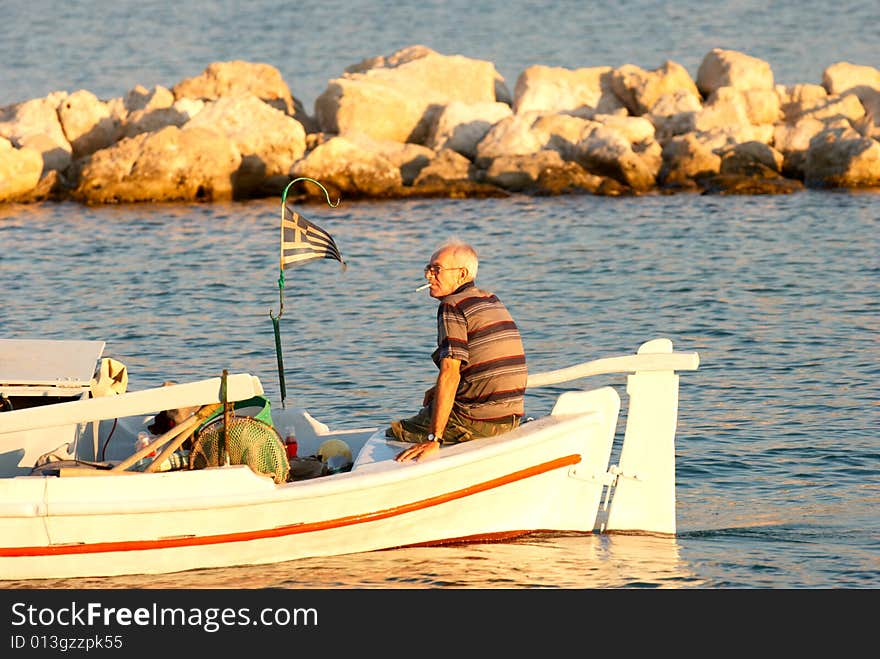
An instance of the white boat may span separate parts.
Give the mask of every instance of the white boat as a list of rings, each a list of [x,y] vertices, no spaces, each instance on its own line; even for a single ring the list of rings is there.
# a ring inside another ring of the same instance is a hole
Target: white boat
[[[529,377],[528,387],[556,385],[600,374],[626,373],[628,408],[617,464],[611,464],[622,396],[613,386],[584,389],[573,386],[558,397],[550,414],[527,422],[505,435],[444,447],[428,460],[400,463],[393,457],[407,445],[384,438],[384,428],[331,429],[301,409],[271,409],[274,428],[293,423],[300,455],[316,454],[330,440],[342,440],[352,452],[351,468],[319,477],[280,483],[241,464],[195,469],[168,467],[181,438],[201,423],[210,406],[228,406],[264,394],[259,378],[245,373],[138,391],[115,392],[102,375],[108,370],[101,342],[36,342],[26,346],[0,342],[0,352],[36,350],[41,359],[18,357],[16,369],[0,360],[0,396],[9,410],[0,412],[0,581],[173,572],[202,568],[270,563],[407,546],[505,539],[536,531],[585,532],[628,532],[675,535],[675,442],[680,371],[698,369],[699,354],[674,352],[668,338],[645,342],[634,355],[600,359]],[[135,452],[135,439],[163,410],[195,406],[201,411],[150,446]],[[143,468],[143,458],[155,447],[156,457]],[[46,354],[59,355],[53,370]]]

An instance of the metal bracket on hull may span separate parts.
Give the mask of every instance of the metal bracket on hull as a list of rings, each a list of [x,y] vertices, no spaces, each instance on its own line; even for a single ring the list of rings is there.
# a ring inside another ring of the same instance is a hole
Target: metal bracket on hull
[[[617,465],[611,465],[607,472],[602,473],[598,472],[594,472],[588,475],[578,473],[577,467],[572,467],[569,471],[569,476],[579,480],[594,482],[598,481],[603,485],[611,487],[615,487],[619,478],[625,478],[635,480],[641,480],[640,475],[633,473],[627,474],[620,470]]]

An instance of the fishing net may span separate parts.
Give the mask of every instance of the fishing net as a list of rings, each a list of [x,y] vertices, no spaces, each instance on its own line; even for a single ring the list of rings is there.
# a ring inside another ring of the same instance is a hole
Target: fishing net
[[[190,454],[190,469],[200,469],[225,465],[227,460],[222,455],[224,449],[229,458],[229,465],[247,465],[256,473],[270,477],[277,483],[285,483],[291,468],[280,436],[273,426],[255,417],[247,416],[232,416],[229,420],[227,432],[224,432],[224,418],[222,414],[202,425],[193,440],[193,448]]]

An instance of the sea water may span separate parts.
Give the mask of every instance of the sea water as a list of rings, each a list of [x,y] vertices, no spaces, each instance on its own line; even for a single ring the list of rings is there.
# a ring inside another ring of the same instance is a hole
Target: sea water
[[[795,195],[766,197],[650,196],[635,198],[571,197],[342,203],[335,209],[315,204],[299,210],[333,235],[349,267],[324,259],[287,272],[280,323],[287,405],[302,407],[333,428],[375,427],[415,410],[436,372],[429,358],[435,338],[435,300],[415,290],[431,252],[444,238],[457,237],[474,243],[482,256],[478,281],[506,301],[522,330],[531,373],[636,351],[642,341],[667,336],[678,350],[700,353],[700,370],[681,374],[676,460],[678,534],[675,539],[588,535],[537,535],[508,544],[409,549],[257,567],[199,571],[187,583],[208,587],[757,587],[870,588],[880,586],[878,528],[878,309],[878,194],[807,191]],[[278,200],[245,203],[82,207],[69,203],[6,207],[0,211],[0,284],[5,293],[0,326],[4,337],[105,339],[108,354],[128,365],[130,390],[242,371],[258,374],[274,406],[282,404],[270,310],[278,315]],[[52,582],[73,587],[175,586],[175,575]],[[534,416],[548,412],[562,386],[529,391],[526,412]],[[588,384],[616,386],[625,399],[625,376],[601,376]]]

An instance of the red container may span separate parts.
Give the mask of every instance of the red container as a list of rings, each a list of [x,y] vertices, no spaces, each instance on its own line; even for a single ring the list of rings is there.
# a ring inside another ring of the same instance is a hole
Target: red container
[[[289,435],[285,440],[285,446],[287,455],[290,460],[296,457],[298,448],[297,442],[295,438]]]

